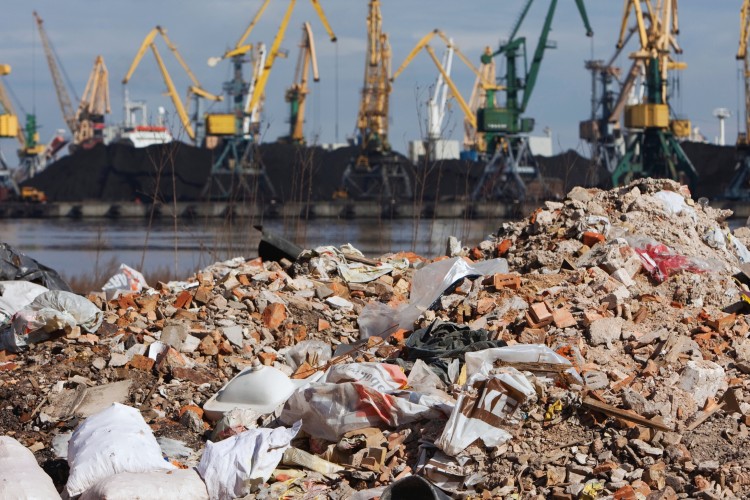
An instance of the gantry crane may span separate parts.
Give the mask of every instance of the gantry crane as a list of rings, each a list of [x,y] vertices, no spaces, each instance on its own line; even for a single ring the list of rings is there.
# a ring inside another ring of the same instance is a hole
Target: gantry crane
[[[745,97],[744,124],[744,130],[739,130],[736,145],[737,164],[735,168],[735,173],[728,187],[725,191],[724,196],[730,199],[740,199],[745,200],[750,199],[750,142],[748,138],[750,134],[750,55],[747,50],[750,37],[750,0],[743,0],[740,12],[740,29],[739,48],[735,59],[743,61],[743,73]]]
[[[484,85],[490,85],[491,79],[483,80],[482,72],[476,68],[451,39],[440,30],[436,29],[423,37],[415,46],[391,77],[391,82],[395,81],[414,59],[419,52],[423,50],[428,54],[438,70],[438,76],[427,104],[427,121],[426,150],[428,158],[434,159],[439,157],[436,151],[437,144],[441,136],[447,100],[450,94],[454,97],[465,117],[465,121],[470,128],[476,129],[476,117],[470,106],[462,96],[451,77],[453,55],[456,54]],[[436,35],[445,43],[446,49],[441,62],[438,58],[430,43]]]
[[[272,0],[265,0],[235,45],[219,57],[211,57],[208,62],[212,67],[222,60],[230,59],[233,67],[233,79],[225,83],[224,88],[231,106],[228,113],[207,114],[207,132],[212,145],[221,148],[213,163],[211,178],[204,191],[208,196],[225,198],[239,194],[252,197],[256,196],[255,185],[262,196],[276,198],[275,192],[264,166],[256,160],[254,152],[260,136],[260,110],[271,71],[277,58],[283,56],[280,49],[297,0],[290,0],[269,51],[245,43]],[[309,0],[333,43],[336,37],[318,0]],[[243,74],[243,65],[248,62],[255,63],[250,82],[245,81]]]
[[[497,79],[497,73],[495,59],[491,58],[482,58],[479,70],[479,74],[476,76],[468,104],[472,114],[472,118],[466,117],[464,121],[464,139],[463,143],[465,155],[470,159],[477,160],[480,154],[484,154],[487,148],[483,133],[479,132],[477,129],[476,117],[478,110],[487,107],[497,107],[496,101],[497,91],[501,89],[494,83]],[[484,54],[488,55],[492,54],[492,49],[486,46]],[[491,95],[492,101],[488,103],[488,89],[492,90]]]
[[[356,142],[359,147],[359,152],[346,168],[342,180],[342,188],[348,197],[367,199],[381,198],[386,199],[409,198],[413,196],[410,177],[401,160],[392,152],[388,139],[389,104],[391,89],[391,51],[388,36],[383,30],[380,0],[370,0],[368,5],[367,28],[367,42],[365,72],[356,127]]]
[[[477,115],[478,131],[484,133],[489,160],[478,183],[472,193],[473,200],[497,199],[524,200],[527,196],[527,183],[542,180],[539,169],[529,148],[528,135],[534,128],[534,118],[523,117],[533,93],[546,48],[555,48],[557,44],[547,41],[558,2],[554,0],[550,1],[545,20],[530,66],[526,68],[526,38],[517,34],[534,1],[527,0],[506,43],[502,43],[496,51],[482,56],[482,62],[489,62],[494,56],[503,55],[506,61],[506,74],[502,81],[503,87],[486,89],[486,106],[479,109]],[[582,0],[575,0],[588,37],[594,35]],[[505,105],[499,108],[495,103],[495,95],[498,90],[505,90]],[[524,67],[518,68],[518,62],[522,56]],[[549,193],[537,193],[544,197]]]
[[[676,137],[687,137],[690,132],[690,121],[670,118],[668,79],[670,71],[686,69],[687,64],[673,60],[672,53],[681,54],[682,50],[675,37],[679,32],[677,0],[660,0],[654,5],[651,0],[626,0],[617,48],[624,46],[628,31],[627,27],[631,12],[634,16],[640,48],[628,57],[643,64],[646,90],[643,102],[625,106],[625,127],[630,130],[625,154],[612,174],[612,183],[617,186],[625,184],[634,178],[647,177],[670,178],[688,184],[695,189],[698,178],[697,172],[678,142]]]
[[[75,117],[77,128],[74,138],[74,144],[85,144],[91,142],[102,142],[105,116],[111,112],[109,94],[108,71],[101,55],[95,58],[94,66],[88,80],[79,104]]]
[[[311,25],[306,21],[302,28],[303,34],[296,66],[294,82],[291,87],[286,90],[285,99],[289,105],[290,113],[289,120],[290,128],[288,137],[281,138],[282,142],[289,142],[295,144],[305,144],[305,137],[303,131],[307,96],[310,92],[308,84],[309,75],[310,71],[314,82],[319,82],[319,74],[314,40]]]
[[[145,37],[122,82],[123,86],[129,82],[147,50],[151,49],[179,118],[186,134],[196,145],[201,145],[205,137],[205,130],[202,109],[202,100],[221,101],[223,97],[210,93],[204,89],[181,55],[177,47],[167,35],[166,29],[160,26],[156,26]],[[168,48],[190,79],[192,85],[188,86],[186,101],[193,103],[193,113],[189,114],[176,89],[172,79],[160,54],[155,43],[157,35],[161,36]]]

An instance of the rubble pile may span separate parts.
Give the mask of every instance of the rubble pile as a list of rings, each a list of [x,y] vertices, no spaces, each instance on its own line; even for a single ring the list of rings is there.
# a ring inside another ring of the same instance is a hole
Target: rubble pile
[[[372,261],[349,246],[304,251],[295,262],[235,259],[210,266],[185,281],[146,286],[126,268],[122,289],[90,294],[85,307],[58,290],[24,288],[24,302],[4,317],[0,338],[0,425],[4,435],[0,461],[15,453],[27,463],[29,450],[45,472],[64,495],[88,498],[162,497],[199,498],[517,498],[596,499],[747,498],[750,493],[750,348],[748,230],[729,231],[725,220],[732,214],[692,200],[683,186],[665,180],[642,180],[610,192],[574,188],[563,202],[548,202],[524,221],[502,224],[497,234],[472,249],[451,238],[446,256],[430,261],[410,253],[389,254]],[[0,472],[0,491],[19,494],[32,486]]]

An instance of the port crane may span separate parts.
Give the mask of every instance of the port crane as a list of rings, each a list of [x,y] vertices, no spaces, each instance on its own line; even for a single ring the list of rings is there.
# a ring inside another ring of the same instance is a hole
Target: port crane
[[[11,74],[11,66],[6,64],[0,64],[0,138],[15,138],[19,146],[18,150],[19,164],[15,179],[5,161],[0,156],[0,185],[18,196],[19,192],[16,182],[32,176],[39,171],[42,170],[48,156],[48,148],[39,143],[39,136],[37,131],[36,118],[34,114],[26,114],[25,128],[20,126],[18,116],[11,101],[9,93],[3,81],[3,77]]]
[[[473,200],[501,199],[522,201],[528,197],[527,183],[535,182],[543,184],[539,170],[529,148],[528,134],[533,130],[534,120],[524,115],[534,90],[546,49],[556,47],[555,43],[548,40],[558,1],[550,1],[543,27],[530,66],[526,67],[526,38],[517,34],[534,1],[527,0],[518,18],[514,24],[508,41],[501,44],[497,50],[482,56],[482,62],[487,63],[493,58],[501,55],[505,57],[505,76],[502,80],[502,86],[486,89],[486,105],[478,110],[477,117],[478,131],[484,134],[489,160],[478,183],[472,193]],[[585,27],[587,36],[594,35],[582,0],[574,0]],[[497,106],[495,100],[497,90],[505,92],[505,106]],[[524,60],[523,67],[519,68],[519,58]],[[543,196],[549,193],[537,193]]]
[[[215,66],[222,60],[230,60],[233,68],[233,79],[224,83],[224,89],[229,98],[230,108],[228,113],[207,114],[207,131],[212,146],[221,148],[212,166],[211,179],[207,185],[205,195],[227,198],[239,192],[254,198],[257,192],[252,184],[258,187],[260,194],[272,199],[276,197],[275,190],[263,165],[256,160],[254,152],[260,137],[260,112],[267,84],[276,59],[284,56],[281,47],[297,1],[290,0],[270,48],[267,52],[262,45],[254,46],[246,42],[272,0],[264,0],[248,26],[233,47],[227,50],[222,56],[209,58],[208,66]],[[336,37],[318,0],[309,0],[332,41],[336,42]],[[254,63],[250,82],[244,80],[243,67],[246,62]]]
[[[305,144],[305,137],[303,132],[307,97],[310,92],[308,83],[310,71],[314,82],[319,82],[319,74],[314,39],[310,23],[306,22],[302,26],[303,36],[299,46],[300,50],[295,70],[294,84],[286,90],[285,99],[289,106],[290,114],[289,119],[290,126],[289,135],[280,140],[300,145]]]
[[[355,141],[359,149],[356,157],[347,165],[342,178],[342,188],[347,197],[366,199],[386,199],[411,198],[413,194],[410,176],[400,158],[392,151],[388,138],[389,105],[391,89],[391,66],[392,54],[388,36],[383,30],[383,22],[379,0],[370,0],[368,5],[367,26],[367,42],[364,80],[356,125]]]
[[[750,142],[749,138],[750,134],[750,55],[747,50],[750,37],[750,0],[743,0],[740,12],[740,30],[739,47],[735,59],[743,61],[743,75],[745,98],[744,121],[744,131],[739,131],[736,143],[737,164],[735,168],[735,173],[729,185],[724,194],[725,198],[746,200],[750,199]]]
[[[153,54],[167,89],[183,128],[188,137],[196,144],[200,146],[205,138],[205,132],[202,108],[202,100],[219,101],[223,100],[222,96],[212,94],[204,89],[180,53],[177,47],[168,37],[166,29],[161,26],[156,26],[144,38],[122,82],[123,85],[127,85],[140,63],[147,50],[150,49]],[[186,101],[193,103],[193,111],[190,115],[178,93],[168,70],[155,43],[157,36],[160,36],[190,79],[192,85],[188,86]]]
[[[452,65],[454,53],[474,73],[481,86],[490,86],[493,79],[485,78],[483,72],[476,68],[452,40],[440,30],[436,29],[421,38],[390,79],[391,83],[395,81],[421,51],[426,52],[438,70],[438,77],[428,100],[427,105],[427,122],[426,149],[428,158],[439,158],[436,149],[442,134],[443,123],[446,115],[445,111],[448,97],[453,96],[464,114],[464,121],[471,130],[476,130],[476,109],[472,109],[462,96],[451,77]],[[440,61],[430,43],[436,36],[444,42],[446,49]]]
[[[74,138],[74,144],[87,144],[93,142],[102,142],[105,116],[111,112],[109,95],[108,72],[103,57],[100,55],[95,58],[94,66],[88,80],[79,104],[75,117],[77,128]]]
[[[628,30],[627,26],[631,14],[635,18],[636,30],[639,42],[639,49],[629,55],[630,59],[642,64],[645,83],[645,94],[642,102],[625,106],[625,126],[630,132],[627,142],[625,154],[612,174],[612,183],[616,186],[625,184],[634,178],[647,177],[671,178],[695,187],[698,179],[698,174],[677,140],[678,137],[687,137],[691,133],[689,120],[671,118],[669,105],[668,78],[670,71],[686,69],[687,64],[673,60],[673,54],[681,54],[682,50],[676,40],[679,29],[677,0],[659,0],[655,6],[651,0],[626,0],[617,48],[624,46]]]

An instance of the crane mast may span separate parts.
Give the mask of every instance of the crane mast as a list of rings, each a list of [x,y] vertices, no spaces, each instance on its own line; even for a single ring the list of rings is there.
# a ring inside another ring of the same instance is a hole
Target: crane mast
[[[319,74],[313,34],[310,24],[305,22],[302,29],[303,35],[300,45],[300,50],[295,71],[295,77],[293,85],[287,91],[285,97],[290,107],[290,129],[288,137],[281,139],[296,144],[305,144],[305,139],[303,130],[305,117],[306,99],[310,91],[308,84],[309,73],[312,72],[312,78],[315,82],[319,81]]]
[[[74,144],[81,144],[90,141],[102,142],[103,138],[104,115],[111,113],[108,78],[108,71],[101,55],[95,58],[94,66],[88,80],[75,116],[75,121],[79,125],[74,137]]]
[[[342,192],[348,197],[367,199],[387,199],[392,201],[398,198],[411,198],[413,194],[411,186],[411,179],[400,159],[392,152],[388,137],[388,126],[391,85],[391,50],[387,33],[383,32],[383,22],[380,0],[370,0],[368,4],[367,27],[367,44],[364,77],[356,125],[355,140],[360,149],[358,155],[346,168],[342,178]]]
[[[698,180],[697,172],[677,140],[677,137],[687,137],[690,131],[690,121],[670,118],[668,78],[671,71],[685,69],[687,64],[673,60],[673,54],[683,53],[675,37],[679,32],[677,0],[659,0],[655,6],[651,0],[626,0],[617,48],[623,47],[627,36],[630,14],[635,18],[635,31],[638,37],[639,49],[628,56],[643,67],[646,93],[642,102],[625,106],[625,126],[630,132],[625,153],[612,175],[612,185],[624,185],[634,178],[649,177],[670,178],[688,184],[694,189]]]
[[[43,21],[39,16],[35,10],[33,16],[36,22],[55,89],[57,97],[63,116],[64,120],[72,134],[75,135],[79,125],[76,121],[76,113],[74,109],[69,95],[64,83],[55,55],[52,45],[47,35],[43,25]]]

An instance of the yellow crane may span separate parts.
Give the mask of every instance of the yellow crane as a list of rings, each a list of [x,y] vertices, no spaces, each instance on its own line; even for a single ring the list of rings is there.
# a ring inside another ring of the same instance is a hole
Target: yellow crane
[[[475,89],[497,88],[494,84],[494,61],[483,65],[481,69],[476,68],[452,40],[440,30],[436,29],[422,37],[407,56],[391,78],[392,83],[398,77],[422,50],[428,54],[438,70],[441,77],[435,87],[435,91],[428,104],[428,112],[427,139],[429,143],[437,140],[440,136],[444,114],[445,100],[438,97],[441,92],[442,81],[450,90],[451,94],[455,99],[464,115],[466,135],[476,136],[477,123],[476,118],[476,111],[483,103],[480,98],[480,93]],[[476,78],[474,89],[472,96],[473,106],[464,99],[450,76],[450,62],[454,52],[474,74]],[[439,37],[447,47],[445,62],[441,62],[430,45],[431,41],[435,36]],[[476,145],[476,139],[471,140],[465,139],[465,145],[470,142],[472,146]],[[493,72],[487,71],[486,66],[491,66]]]
[[[290,107],[290,127],[289,136],[285,139],[296,144],[304,144],[305,140],[303,129],[305,116],[306,98],[310,91],[308,84],[309,73],[312,72],[312,78],[314,82],[319,82],[319,74],[314,39],[310,23],[305,22],[302,28],[303,34],[300,46],[300,50],[295,70],[294,83],[287,90],[285,97]]]
[[[275,191],[264,169],[254,158],[253,148],[260,134],[259,115],[269,78],[276,59],[284,56],[281,46],[298,0],[290,0],[269,51],[246,42],[272,0],[265,0],[235,45],[219,57],[211,57],[208,61],[209,66],[214,66],[224,59],[231,59],[234,77],[224,85],[231,102],[230,112],[209,114],[206,121],[208,134],[212,145],[223,141],[222,150],[217,156],[212,167],[212,177],[203,194],[225,198],[236,195],[240,192],[257,199],[257,193],[270,198],[275,198]],[[318,0],[309,0],[333,43],[336,37]],[[243,78],[243,64],[249,61],[248,54],[256,56],[251,59],[254,67],[251,80],[247,83]],[[256,176],[260,190],[252,188],[246,176]]]
[[[364,81],[357,122],[357,127],[363,151],[380,153],[390,151],[390,145],[388,141],[388,126],[389,106],[391,87],[391,50],[387,34],[382,29],[382,17],[379,0],[370,0],[367,19],[367,45]],[[366,156],[361,156],[358,163],[362,164],[366,161]]]
[[[11,138],[16,137],[22,148],[25,147],[25,140],[23,132],[19,125],[19,121],[12,104],[7,91],[0,78],[0,105],[3,109],[0,109],[0,137],[5,138]],[[0,77],[11,74],[11,66],[6,64],[0,64]]]
[[[75,136],[78,128],[78,124],[76,120],[76,113],[61,74],[61,71],[57,63],[56,55],[51,43],[44,28],[42,20],[35,10],[33,16],[36,22],[47,61],[51,74],[57,97],[64,119],[71,133]]]
[[[628,35],[629,17],[634,16],[639,49],[628,56],[643,65],[646,91],[643,102],[625,106],[625,127],[631,131],[625,154],[612,174],[613,185],[622,185],[637,177],[664,177],[687,182],[694,188],[698,179],[696,170],[675,138],[690,135],[690,121],[670,117],[668,83],[670,71],[686,69],[687,65],[674,59],[673,54],[683,53],[675,37],[679,33],[678,0],[657,0],[655,6],[652,0],[626,0],[617,47],[623,47]]]
[[[145,37],[122,82],[124,86],[129,82],[146,52],[150,48],[156,61],[170,97],[174,105],[181,123],[188,137],[198,145],[203,140],[203,128],[201,112],[201,99],[207,99],[213,101],[223,101],[223,96],[214,95],[204,89],[181,55],[177,47],[169,38],[165,28],[156,25]],[[186,101],[194,100],[195,104],[192,121],[177,91],[160,53],[157,48],[155,43],[157,35],[161,36],[168,48],[190,79],[191,84],[188,88]]]
[[[724,194],[725,198],[746,200],[750,200],[750,142],[748,138],[750,134],[750,54],[747,49],[750,37],[750,0],[743,0],[740,10],[740,28],[739,47],[735,58],[742,61],[745,98],[744,121],[744,130],[739,130],[736,144],[737,164],[735,168],[735,173]]]
[[[88,80],[79,104],[75,117],[78,128],[74,137],[74,143],[79,144],[92,140],[101,141],[103,137],[103,127],[105,115],[111,113],[109,92],[108,71],[102,56],[100,55],[95,58],[94,66]]]

